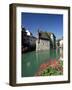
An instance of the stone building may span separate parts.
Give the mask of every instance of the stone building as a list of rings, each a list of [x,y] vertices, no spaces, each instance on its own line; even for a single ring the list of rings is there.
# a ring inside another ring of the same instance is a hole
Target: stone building
[[[63,48],[63,39],[61,39],[60,42],[60,47]]]
[[[63,39],[58,39],[56,42],[56,47],[59,48],[63,48]]]
[[[33,36],[31,32],[30,32],[24,28],[22,28],[22,52],[33,51],[31,50],[36,50],[36,37]]]
[[[38,31],[38,37],[36,41],[36,51],[47,50],[56,48],[56,38],[54,34],[49,32],[44,32],[40,31],[39,33]]]

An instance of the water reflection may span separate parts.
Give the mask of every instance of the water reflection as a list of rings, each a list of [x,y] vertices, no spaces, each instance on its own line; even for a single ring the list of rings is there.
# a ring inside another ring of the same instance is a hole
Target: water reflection
[[[22,75],[21,73],[22,77],[34,76],[38,69],[41,64],[46,62],[47,61],[56,59],[57,60],[60,56],[62,54],[59,54],[63,52],[59,50],[61,49],[50,49],[52,50],[44,51],[40,51],[38,52],[34,51],[23,54],[22,55],[22,66],[21,64],[22,68],[21,71],[22,69]]]
[[[30,67],[31,63],[29,62],[27,62],[27,67]]]

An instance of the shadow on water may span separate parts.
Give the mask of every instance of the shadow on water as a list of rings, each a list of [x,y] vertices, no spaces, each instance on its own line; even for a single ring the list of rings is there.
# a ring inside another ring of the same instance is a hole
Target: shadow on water
[[[22,65],[21,69],[22,73],[21,72],[22,77],[29,77],[34,76],[38,69],[41,64],[46,62],[50,60],[55,60],[56,58],[56,60],[60,57],[60,53],[59,49],[51,49],[53,50],[43,51],[37,51],[39,52],[34,51],[22,54],[22,63],[21,67]]]

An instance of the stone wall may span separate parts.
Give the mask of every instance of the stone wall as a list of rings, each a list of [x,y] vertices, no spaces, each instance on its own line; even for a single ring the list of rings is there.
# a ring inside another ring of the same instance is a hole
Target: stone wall
[[[36,43],[36,51],[47,50],[51,49],[50,48],[50,41],[46,40],[41,40],[43,39],[38,40],[37,38]]]

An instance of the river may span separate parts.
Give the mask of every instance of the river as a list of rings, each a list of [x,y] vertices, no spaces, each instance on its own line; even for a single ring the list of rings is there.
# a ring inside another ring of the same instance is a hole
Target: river
[[[21,64],[22,68],[21,66],[21,73],[22,71],[21,76],[24,77],[30,77],[35,76],[35,75],[39,68],[41,64],[45,63],[47,61],[51,60],[55,60],[56,59],[57,61],[60,56],[60,49],[57,50],[53,50],[43,51],[36,52],[36,51],[29,52],[22,54],[22,60]]]

